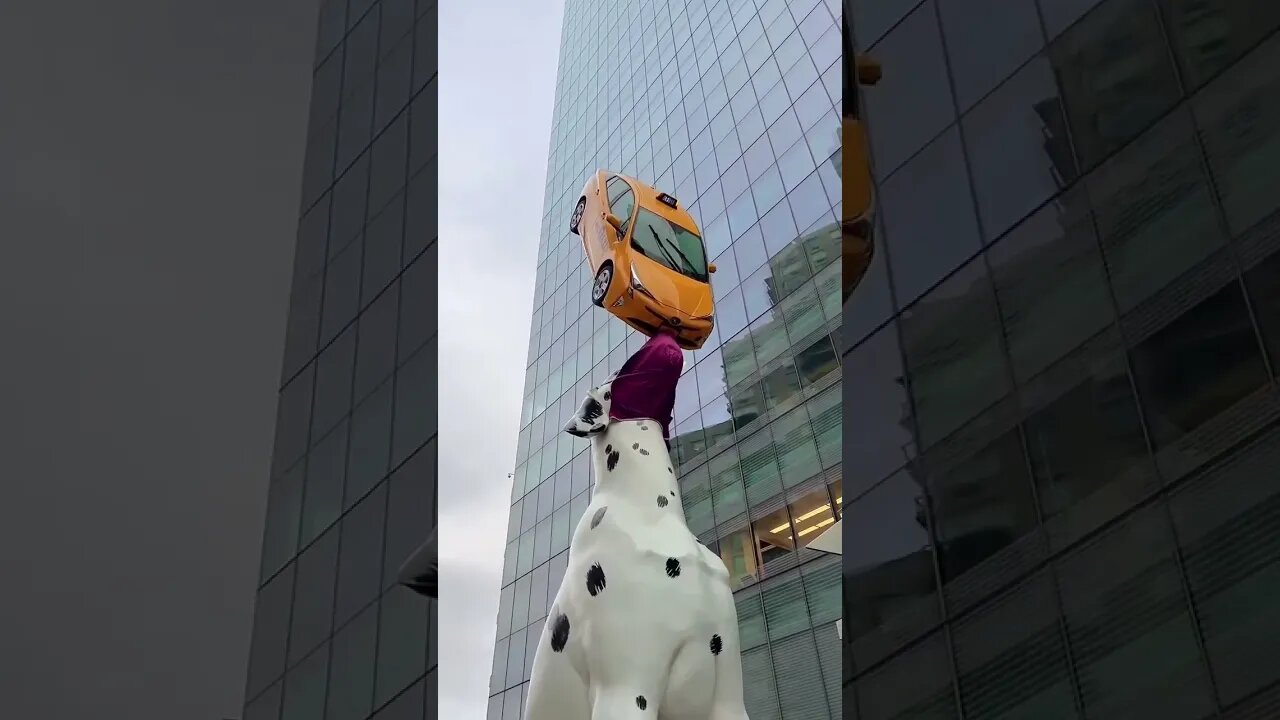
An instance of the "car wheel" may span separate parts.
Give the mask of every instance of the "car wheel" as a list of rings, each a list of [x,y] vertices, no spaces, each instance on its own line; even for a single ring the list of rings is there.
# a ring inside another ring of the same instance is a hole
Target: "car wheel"
[[[594,304],[603,308],[605,298],[612,280],[613,269],[611,263],[607,262],[600,268],[593,283],[591,293],[591,299]]]
[[[579,226],[585,210],[586,201],[584,196],[578,202],[572,215],[569,230],[575,234],[579,234]]]

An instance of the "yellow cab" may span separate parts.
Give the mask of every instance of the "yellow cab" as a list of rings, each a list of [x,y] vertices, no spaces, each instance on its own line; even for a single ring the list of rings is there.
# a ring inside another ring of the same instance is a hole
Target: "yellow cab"
[[[675,198],[629,177],[599,169],[587,180],[570,221],[570,231],[581,236],[588,266],[594,275],[590,299],[648,337],[664,326],[674,330],[678,344],[684,349],[698,349],[704,344],[714,325],[714,302],[709,278],[716,268],[707,261],[705,247],[696,222]]]

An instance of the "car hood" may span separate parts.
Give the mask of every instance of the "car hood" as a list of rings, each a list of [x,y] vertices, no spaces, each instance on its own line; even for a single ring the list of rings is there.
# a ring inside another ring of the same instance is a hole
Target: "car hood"
[[[684,276],[637,252],[632,255],[632,266],[641,283],[660,303],[692,318],[702,318],[710,316],[713,311],[713,298],[711,288],[709,284]]]

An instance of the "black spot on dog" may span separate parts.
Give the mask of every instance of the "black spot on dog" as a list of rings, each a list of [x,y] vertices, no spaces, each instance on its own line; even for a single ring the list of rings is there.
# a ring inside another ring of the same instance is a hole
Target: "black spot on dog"
[[[721,637],[717,634],[713,634],[710,643],[710,649],[712,654],[718,656],[722,649],[722,642]]]
[[[678,559],[674,558],[668,558],[666,562],[666,572],[669,577],[676,577],[680,575],[680,563]]]
[[[669,492],[672,497],[675,497],[676,494],[674,490],[670,491]]]
[[[605,449],[607,454],[612,452],[612,448],[611,444],[607,444]]]
[[[640,448],[639,447],[638,443],[633,443],[632,448],[634,449],[632,450]]]
[[[607,390],[603,393],[603,399],[608,400],[612,399],[611,398],[611,391]]]
[[[554,619],[550,642],[553,652],[562,652],[568,641],[570,630],[570,624],[568,619],[564,614],[557,613]]]
[[[644,431],[648,431],[648,426],[642,423],[639,427],[640,427],[640,430]]]
[[[595,529],[599,524],[603,518],[607,510],[607,506],[599,508],[595,513],[590,524],[590,529]]]
[[[606,580],[604,572],[600,564],[595,562],[588,571],[586,577],[586,583],[588,591],[591,596],[596,596],[606,585]]]
[[[649,451],[646,449],[641,448],[639,451],[640,454],[645,456],[649,455]]]
[[[614,471],[620,457],[620,453],[617,451],[607,452],[607,471]]]
[[[666,468],[668,469],[669,474],[673,474],[673,471],[671,467]]]
[[[603,412],[603,408],[601,404],[593,398],[588,398],[584,404],[581,414],[581,418],[588,423],[592,423],[600,417]]]
[[[661,495],[657,497],[657,504],[660,508],[665,507],[669,503],[666,497]]]
[[[636,697],[636,704],[639,709],[644,710],[647,708],[647,702],[643,695]]]

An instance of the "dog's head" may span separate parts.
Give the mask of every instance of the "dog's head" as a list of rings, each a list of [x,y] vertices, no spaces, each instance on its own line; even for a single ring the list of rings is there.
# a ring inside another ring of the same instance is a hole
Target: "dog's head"
[[[611,388],[614,376],[610,376],[605,382],[589,391],[579,407],[563,428],[565,432],[580,437],[587,437],[597,435],[603,432],[610,422],[611,394]]]

